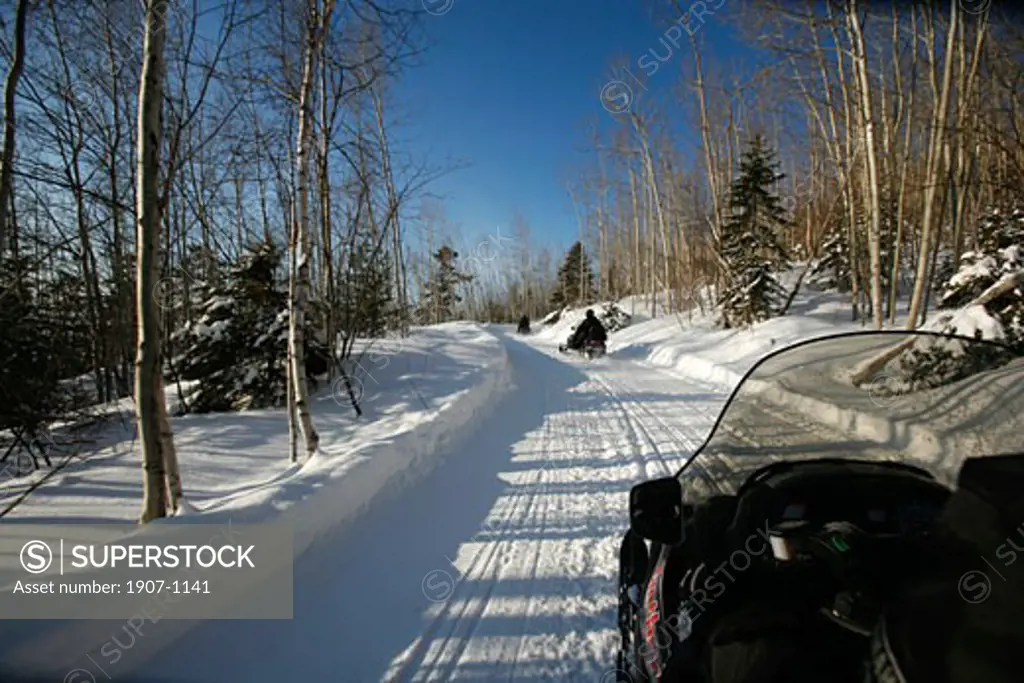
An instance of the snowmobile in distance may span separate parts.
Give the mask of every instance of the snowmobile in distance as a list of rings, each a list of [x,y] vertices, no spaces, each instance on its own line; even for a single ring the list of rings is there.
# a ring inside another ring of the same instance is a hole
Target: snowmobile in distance
[[[517,333],[523,335],[530,333],[530,320],[528,316],[524,315],[520,318],[517,328]]]
[[[1024,649],[1024,568],[1014,567],[1024,505],[1024,363],[1019,349],[966,337],[903,331],[844,334],[812,340],[773,352],[750,369],[726,403],[707,440],[675,475],[638,484],[629,495],[629,528],[620,545],[618,601],[619,646],[615,666],[601,679],[623,683],[763,683],[769,681],[851,683],[998,682],[1020,681],[1015,655]]]

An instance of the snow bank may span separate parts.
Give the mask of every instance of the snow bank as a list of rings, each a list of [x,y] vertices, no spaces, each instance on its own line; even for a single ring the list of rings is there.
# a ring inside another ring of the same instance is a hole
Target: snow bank
[[[488,415],[505,387],[512,383],[505,347],[495,335],[476,324],[454,323],[417,330],[410,348],[372,351],[363,356],[361,378],[357,383],[367,415],[376,418],[372,423],[358,425],[343,397],[338,406],[333,395],[314,399],[313,415],[321,434],[321,451],[308,461],[298,465],[287,465],[286,438],[276,456],[285,462],[278,472],[263,481],[249,482],[174,519],[159,521],[165,524],[216,523],[285,523],[293,529],[293,555],[297,558],[320,540],[337,535],[372,507],[396,495],[427,474],[473,432],[473,424]],[[120,622],[66,622],[43,628],[44,622],[11,626],[0,628],[0,635],[6,642],[4,660],[20,668],[64,674],[126,625]],[[117,664],[117,678],[129,675],[152,655],[191,629],[198,622],[164,621],[158,626],[148,626],[157,637],[138,639]],[[393,385],[398,379],[400,391],[377,390],[373,385]],[[324,420],[324,407],[334,405],[334,420]]]
[[[766,354],[795,342],[840,331],[840,327],[827,321],[802,316],[776,318],[748,330],[721,330],[714,327],[710,320],[702,317],[693,327],[674,316],[644,322],[614,336],[610,351],[615,356],[679,372],[689,377],[719,384],[736,385],[751,366]]]
[[[472,432],[472,424],[489,414],[498,396],[511,381],[507,352],[497,337],[475,325],[457,323],[438,327],[451,331],[460,349],[447,348],[448,363],[440,370],[428,368],[418,373],[403,373],[402,378],[412,382],[411,390],[419,400],[419,410],[403,412],[400,421],[390,421],[361,440],[322,439],[320,452],[297,468],[284,481],[292,486],[301,485],[307,495],[277,514],[283,499],[293,500],[296,496],[282,492],[279,481],[207,507],[196,522],[209,523],[232,522],[239,523],[287,522],[293,524],[295,555],[299,555],[320,537],[352,522],[382,495],[392,495],[423,477],[438,464],[439,458]],[[366,395],[367,378],[356,383],[358,391]],[[346,403],[338,385],[335,397]],[[394,415],[397,407],[389,405],[385,411]],[[398,407],[404,411],[411,407],[407,404]],[[341,406],[343,412],[351,409],[346,405]],[[427,358],[428,364],[439,358]]]

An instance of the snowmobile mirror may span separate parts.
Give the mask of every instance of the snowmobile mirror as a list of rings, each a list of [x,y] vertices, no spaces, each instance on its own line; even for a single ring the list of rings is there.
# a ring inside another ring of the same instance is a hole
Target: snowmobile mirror
[[[689,506],[685,506],[682,500],[682,487],[676,477],[666,477],[645,482],[633,487],[630,493],[630,528],[636,534],[645,539],[668,545],[675,545],[684,541],[683,523],[686,512],[693,513]]]

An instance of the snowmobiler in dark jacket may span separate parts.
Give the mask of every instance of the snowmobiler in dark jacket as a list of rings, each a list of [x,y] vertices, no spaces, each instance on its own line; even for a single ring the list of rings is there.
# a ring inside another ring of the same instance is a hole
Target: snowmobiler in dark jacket
[[[590,341],[598,342],[604,344],[607,340],[607,333],[604,327],[592,309],[587,309],[585,318],[570,337],[564,349],[578,350],[582,349],[585,344]]]

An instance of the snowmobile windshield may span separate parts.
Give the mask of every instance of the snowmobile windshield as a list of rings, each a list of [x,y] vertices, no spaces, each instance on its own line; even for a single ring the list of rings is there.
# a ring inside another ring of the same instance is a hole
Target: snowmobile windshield
[[[737,386],[704,445],[679,473],[687,499],[696,503],[711,495],[734,494],[750,474],[772,462],[829,459],[897,461],[922,468],[951,489],[966,458],[1024,453],[1024,358],[1005,344],[924,332],[870,332],[831,336],[800,343],[776,352],[758,362]]]

